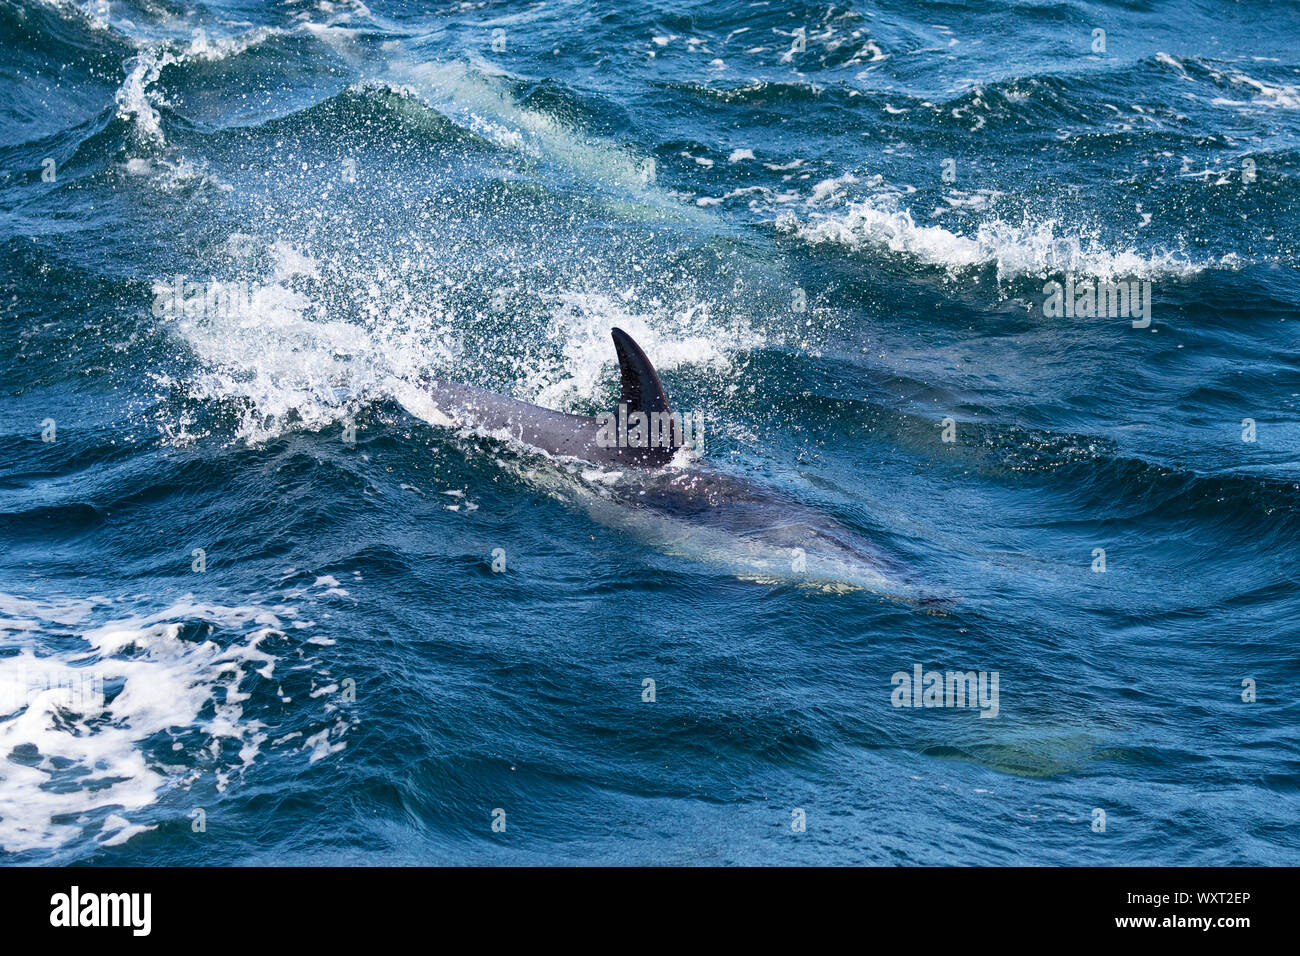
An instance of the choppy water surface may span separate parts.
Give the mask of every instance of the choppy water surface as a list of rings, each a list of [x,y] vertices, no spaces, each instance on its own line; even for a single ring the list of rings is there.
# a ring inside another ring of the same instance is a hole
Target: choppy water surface
[[[1299,9],[1292,3],[502,3],[0,2],[0,860],[9,863],[1300,863],[1297,628],[1300,524]],[[593,414],[618,394],[610,327],[629,331],[654,360],[676,405],[705,416],[707,464],[795,502],[777,536],[645,508],[658,479],[558,462],[490,436],[417,418],[425,377],[454,378],[556,409]],[[998,675],[996,717],[971,707],[899,707],[894,676],[917,668]],[[1150,296],[1150,317],[1051,313],[1049,284],[1113,282]],[[817,527],[870,544],[874,577],[844,563],[815,583],[785,559]]]

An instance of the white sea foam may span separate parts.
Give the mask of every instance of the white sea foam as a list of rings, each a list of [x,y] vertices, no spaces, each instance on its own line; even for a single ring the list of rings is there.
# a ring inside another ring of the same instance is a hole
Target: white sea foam
[[[129,64],[127,77],[114,94],[120,118],[132,120],[139,139],[148,144],[161,145],[164,141],[159,115],[148,89],[155,84],[165,66],[178,62],[176,56],[163,48],[141,51]]]
[[[1094,231],[1065,227],[1055,219],[1007,221],[992,215],[965,235],[939,225],[917,223],[912,211],[902,203],[902,191],[883,186],[861,198],[852,199],[842,195],[842,188],[851,176],[818,185],[800,213],[785,211],[776,218],[777,227],[811,244],[831,244],[855,251],[883,249],[953,273],[994,266],[1000,279],[1067,272],[1101,278],[1117,277],[1144,278],[1191,275],[1210,265],[1232,265],[1232,260],[1226,258],[1215,263],[1195,263],[1179,252],[1160,250],[1145,251],[1130,247],[1119,248],[1109,245]],[[986,200],[970,201],[964,197],[949,197],[951,205],[984,208]]]
[[[101,832],[106,837],[101,841],[103,846],[115,846],[123,844],[139,834],[156,829],[157,825],[132,825],[124,818],[115,814],[111,814],[105,818]]]
[[[83,21],[96,30],[107,31],[112,27],[110,15],[111,3],[107,0],[88,0],[88,2],[77,3],[72,0],[41,0],[43,5],[56,11],[63,16]]]
[[[115,617],[87,627],[87,616],[114,604],[104,597],[40,601],[0,593],[0,646],[12,651],[0,657],[0,850],[11,852],[56,847],[85,834],[113,847],[155,827],[136,817],[171,791],[185,791],[207,774],[219,790],[251,769],[267,740],[262,722],[244,712],[250,694],[240,687],[249,678],[273,679],[278,661],[260,645],[283,631],[282,619],[297,616],[292,606],[222,606],[183,597],[159,611]],[[314,712],[330,751],[341,747],[348,723],[319,705]],[[166,758],[158,756],[158,737],[174,738]],[[222,638],[195,636],[195,627],[207,626]]]
[[[440,300],[436,289],[397,268],[371,267],[357,276],[333,260],[322,262],[282,239],[257,251],[245,248],[255,240],[241,236],[239,261],[245,270],[261,269],[264,279],[246,282],[247,295],[232,297],[227,309],[165,317],[173,332],[198,361],[182,382],[160,374],[159,386],[181,385],[192,400],[221,403],[240,417],[233,438],[256,446],[292,430],[318,430],[347,424],[367,402],[394,400],[417,418],[449,428],[454,423],[435,405],[422,383],[428,376],[464,378],[463,362],[473,360],[460,342],[459,316]],[[514,363],[520,374],[515,397],[561,410],[599,398],[616,376],[615,353],[608,333],[612,326],[622,327],[650,352],[660,370],[690,364],[721,370],[729,367],[735,350],[760,346],[763,336],[743,321],[721,319],[708,301],[667,301],[647,292],[629,289],[617,295],[582,291],[553,293],[541,297],[550,317],[540,341],[519,340]],[[158,425],[164,439],[182,444],[193,436],[170,417]],[[338,311],[337,280],[349,285],[346,313]],[[174,293],[169,279],[156,282],[155,293],[165,298]],[[421,290],[418,302],[410,293],[414,284]]]
[[[203,28],[192,30],[188,39],[173,38],[163,39],[135,37],[139,52],[127,62],[127,75],[115,93],[118,115],[133,122],[137,137],[145,146],[160,147],[166,144],[157,107],[165,102],[155,88],[164,70],[169,66],[199,61],[214,62],[237,56],[273,37],[284,35],[285,30],[269,27],[257,27],[238,34],[218,36]],[[129,28],[126,32],[130,37],[133,32]]]
[[[1177,59],[1171,55],[1163,51],[1157,53],[1155,57],[1157,61],[1176,70],[1183,79],[1189,80],[1193,79],[1188,74],[1183,64]]]
[[[339,317],[309,289],[321,264],[282,239],[271,246],[272,272],[263,281],[250,283],[249,296],[224,313],[176,316],[173,329],[200,360],[203,368],[185,381],[190,397],[208,401],[225,400],[237,403],[242,417],[235,437],[255,445],[277,437],[289,426],[315,430],[348,421],[364,401],[393,397],[405,403],[419,401],[411,386],[421,375],[444,364],[456,351],[455,345],[443,330],[449,327],[448,315],[436,304],[421,306],[410,300],[400,276],[373,269],[358,296],[358,321]],[[167,292],[167,280],[157,282],[155,291]]]
[[[1222,105],[1242,109],[1257,109],[1261,107],[1271,109],[1300,109],[1300,90],[1296,86],[1287,84],[1275,85],[1259,81],[1239,71],[1226,74],[1216,73],[1216,78],[1224,79],[1234,87],[1250,94],[1253,90],[1254,95],[1252,99],[1244,101],[1220,96],[1211,101],[1216,105]]]
[[[560,365],[538,369],[526,399],[550,408],[563,408],[578,400],[595,399],[611,381],[616,361],[609,330],[614,326],[621,328],[640,344],[661,371],[689,363],[723,370],[730,367],[734,350],[758,347],[763,340],[759,333],[747,325],[721,322],[707,303],[701,302],[678,306],[661,303],[647,307],[632,295],[622,298],[597,293],[569,292],[551,297],[551,321],[547,333],[560,347]]]

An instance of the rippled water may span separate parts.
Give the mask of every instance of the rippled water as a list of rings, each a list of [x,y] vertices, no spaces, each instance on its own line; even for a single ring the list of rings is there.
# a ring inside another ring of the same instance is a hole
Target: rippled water
[[[1296,244],[1300,186],[1300,8],[1288,3],[681,3],[209,3],[0,0],[0,758],[0,860],[11,863],[1300,863],[1297,633],[1300,523],[1300,281]],[[705,416],[704,467],[747,481],[791,504],[721,529],[709,508],[650,509],[662,478],[557,461],[491,434],[429,423],[426,378],[450,377],[563,411],[595,414],[618,395],[611,326],[628,330],[656,363],[675,405]],[[915,669],[998,674],[996,709],[900,706],[895,687]],[[1051,314],[1049,284],[1103,280],[1146,290],[1150,316]],[[834,550],[824,580],[807,575],[830,543],[852,539],[871,575]]]

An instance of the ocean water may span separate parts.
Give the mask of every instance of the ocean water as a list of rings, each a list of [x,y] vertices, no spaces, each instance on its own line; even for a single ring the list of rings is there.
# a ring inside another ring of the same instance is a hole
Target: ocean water
[[[1300,508],[1300,7],[1292,3],[883,2],[229,2],[0,0],[0,861],[10,864],[1295,864],[1299,862]],[[611,326],[630,332],[655,362],[675,405],[704,417],[703,458],[674,467],[741,475],[790,504],[757,525],[719,529],[707,509],[649,507],[651,478],[557,460],[482,430],[441,426],[427,408],[427,377],[453,378],[552,408],[592,415],[618,396]],[[919,671],[997,675],[996,698],[917,708],[901,683]],[[1055,309],[1052,284],[1124,283],[1150,310]],[[824,529],[853,537],[871,576],[839,564],[817,579]]]

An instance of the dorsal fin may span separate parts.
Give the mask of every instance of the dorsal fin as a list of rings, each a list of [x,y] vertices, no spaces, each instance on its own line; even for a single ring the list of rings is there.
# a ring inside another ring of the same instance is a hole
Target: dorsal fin
[[[644,352],[630,336],[616,326],[611,332],[614,342],[621,372],[621,389],[620,404],[626,404],[629,413],[637,411],[648,413],[672,411],[667,396],[656,371]]]
[[[620,329],[612,328],[612,334],[620,367],[621,381],[620,408],[616,414],[619,457],[637,465],[660,466],[669,463],[683,442],[682,429],[672,413],[665,390],[651,362],[633,339]]]

